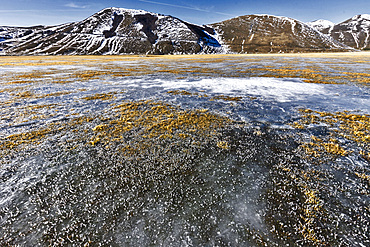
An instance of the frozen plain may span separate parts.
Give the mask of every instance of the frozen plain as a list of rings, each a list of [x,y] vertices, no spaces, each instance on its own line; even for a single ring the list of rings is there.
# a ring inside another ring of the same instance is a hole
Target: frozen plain
[[[370,145],[370,62],[369,53],[314,54],[168,56],[87,56],[1,57],[0,160],[0,243],[14,245],[88,245],[229,246],[368,246],[369,240],[370,211],[369,207]]]

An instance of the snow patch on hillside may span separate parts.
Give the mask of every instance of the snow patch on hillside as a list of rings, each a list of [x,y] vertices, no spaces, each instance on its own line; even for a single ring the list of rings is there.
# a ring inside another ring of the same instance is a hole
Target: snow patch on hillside
[[[311,27],[321,32],[323,30],[328,28],[332,28],[335,24],[332,22],[328,20],[327,20],[320,19],[315,21],[309,22],[306,23],[306,24]]]

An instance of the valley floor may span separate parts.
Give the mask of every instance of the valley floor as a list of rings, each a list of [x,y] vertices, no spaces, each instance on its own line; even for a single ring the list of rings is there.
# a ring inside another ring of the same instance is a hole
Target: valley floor
[[[368,52],[350,53],[151,56],[48,56],[0,57],[0,245],[75,245],[146,246],[150,245],[203,246],[207,245],[248,246],[368,246],[370,242],[368,230],[370,223],[369,193],[370,177],[370,57]]]

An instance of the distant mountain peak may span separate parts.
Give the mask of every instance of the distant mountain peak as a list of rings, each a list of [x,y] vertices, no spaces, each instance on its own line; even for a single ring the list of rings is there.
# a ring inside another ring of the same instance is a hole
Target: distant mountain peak
[[[154,15],[163,16],[165,16],[160,14],[151,12],[145,10],[137,9],[132,9],[117,7],[109,7],[101,10],[94,14],[95,16],[96,14],[98,15],[103,13],[107,11],[111,11],[114,14],[118,14],[129,13],[133,16],[135,15],[146,14],[148,13]]]
[[[263,14],[265,15],[251,15],[241,16],[211,25],[217,32],[221,34],[225,43],[233,52],[240,53],[249,53],[288,52],[309,52],[331,50],[345,50],[349,48],[342,44],[314,29],[302,22],[291,18]]]
[[[322,30],[333,27],[335,24],[332,22],[328,20],[320,19],[310,22],[307,22],[306,24],[315,29],[321,32]]]
[[[328,34],[335,39],[342,43],[357,49],[370,49],[370,14],[359,14],[361,15],[356,15],[351,18],[347,20],[337,24],[330,28],[322,30],[322,32]]]
[[[358,15],[354,15],[356,16],[352,17],[352,20],[370,20],[370,14],[360,14]]]

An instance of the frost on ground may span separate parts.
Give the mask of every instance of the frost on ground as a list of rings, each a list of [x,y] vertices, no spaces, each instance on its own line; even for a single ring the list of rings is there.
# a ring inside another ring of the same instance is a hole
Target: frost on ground
[[[368,229],[370,223],[369,200],[370,125],[368,57],[360,54],[313,54],[288,56],[185,56],[151,57],[120,56],[114,57],[5,57],[0,60],[1,85],[0,152],[0,245],[100,245],[120,246],[124,245],[245,246],[366,246],[370,244]]]

